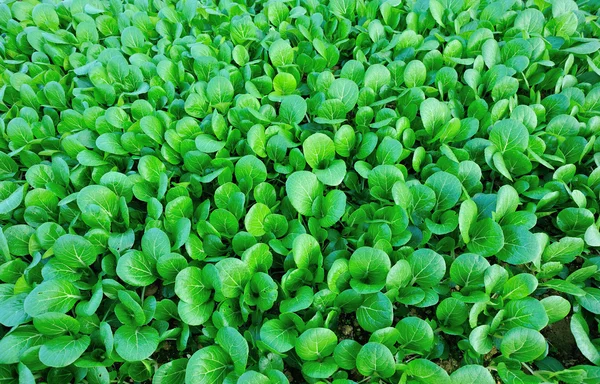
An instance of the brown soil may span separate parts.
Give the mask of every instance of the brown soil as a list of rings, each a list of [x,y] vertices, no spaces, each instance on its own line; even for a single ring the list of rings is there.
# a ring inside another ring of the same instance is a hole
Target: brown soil
[[[359,325],[356,319],[354,314],[348,314],[342,313],[338,319],[337,333],[340,340],[347,339],[351,339],[356,341],[363,345],[368,342],[370,335],[368,332],[363,330]]]
[[[548,326],[546,329],[542,330],[542,333],[548,341],[550,345],[550,356],[552,356],[559,360],[566,368],[581,364],[588,364],[588,360],[582,355],[570,330],[570,317],[561,320]]]
[[[145,291],[144,296],[147,297],[151,296],[156,294],[159,289],[159,288],[158,284],[153,284],[149,286],[148,287]]]
[[[170,341],[165,341],[161,348],[154,353],[153,357],[159,365],[161,365],[177,359],[181,357],[181,352],[177,350],[175,343]]]
[[[442,355],[442,358],[434,362],[441,367],[449,374],[450,374],[461,366],[462,362],[462,357],[463,353],[457,346],[460,339],[459,337],[451,335],[447,335],[446,339],[448,351]]]
[[[450,356],[446,359],[442,360],[440,360],[436,363],[441,367],[449,374],[456,370],[457,369],[461,366],[460,360],[456,360],[454,357]]]

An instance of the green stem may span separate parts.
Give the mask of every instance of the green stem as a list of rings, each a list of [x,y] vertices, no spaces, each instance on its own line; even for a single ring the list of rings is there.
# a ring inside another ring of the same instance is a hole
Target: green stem
[[[110,305],[109,310],[107,310],[102,319],[101,322],[104,322],[109,314],[109,313],[113,312],[113,310],[116,304],[116,302],[114,302]]]

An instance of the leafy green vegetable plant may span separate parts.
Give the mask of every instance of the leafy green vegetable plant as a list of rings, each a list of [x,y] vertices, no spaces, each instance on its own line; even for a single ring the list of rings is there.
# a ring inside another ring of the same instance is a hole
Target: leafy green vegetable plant
[[[0,4],[0,383],[286,384],[426,383],[430,384],[600,383],[600,219],[600,43],[599,0],[271,0],[267,1],[197,0],[6,0]]]

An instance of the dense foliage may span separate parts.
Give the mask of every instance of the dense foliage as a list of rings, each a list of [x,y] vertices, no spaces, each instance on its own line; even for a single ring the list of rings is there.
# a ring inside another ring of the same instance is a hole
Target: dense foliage
[[[600,233],[598,229],[600,165],[600,48],[597,0],[301,0],[293,1],[129,0],[7,1],[0,3],[0,336],[0,383],[67,383],[152,382],[156,384],[380,383],[477,384],[512,383],[600,383]]]

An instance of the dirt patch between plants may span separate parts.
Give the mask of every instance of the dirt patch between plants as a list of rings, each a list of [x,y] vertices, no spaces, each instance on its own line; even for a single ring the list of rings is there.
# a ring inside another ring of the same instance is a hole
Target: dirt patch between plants
[[[550,351],[549,355],[557,359],[567,368],[581,364],[589,364],[589,362],[580,351],[572,334],[570,328],[570,316],[550,325],[541,332],[550,344]]]

